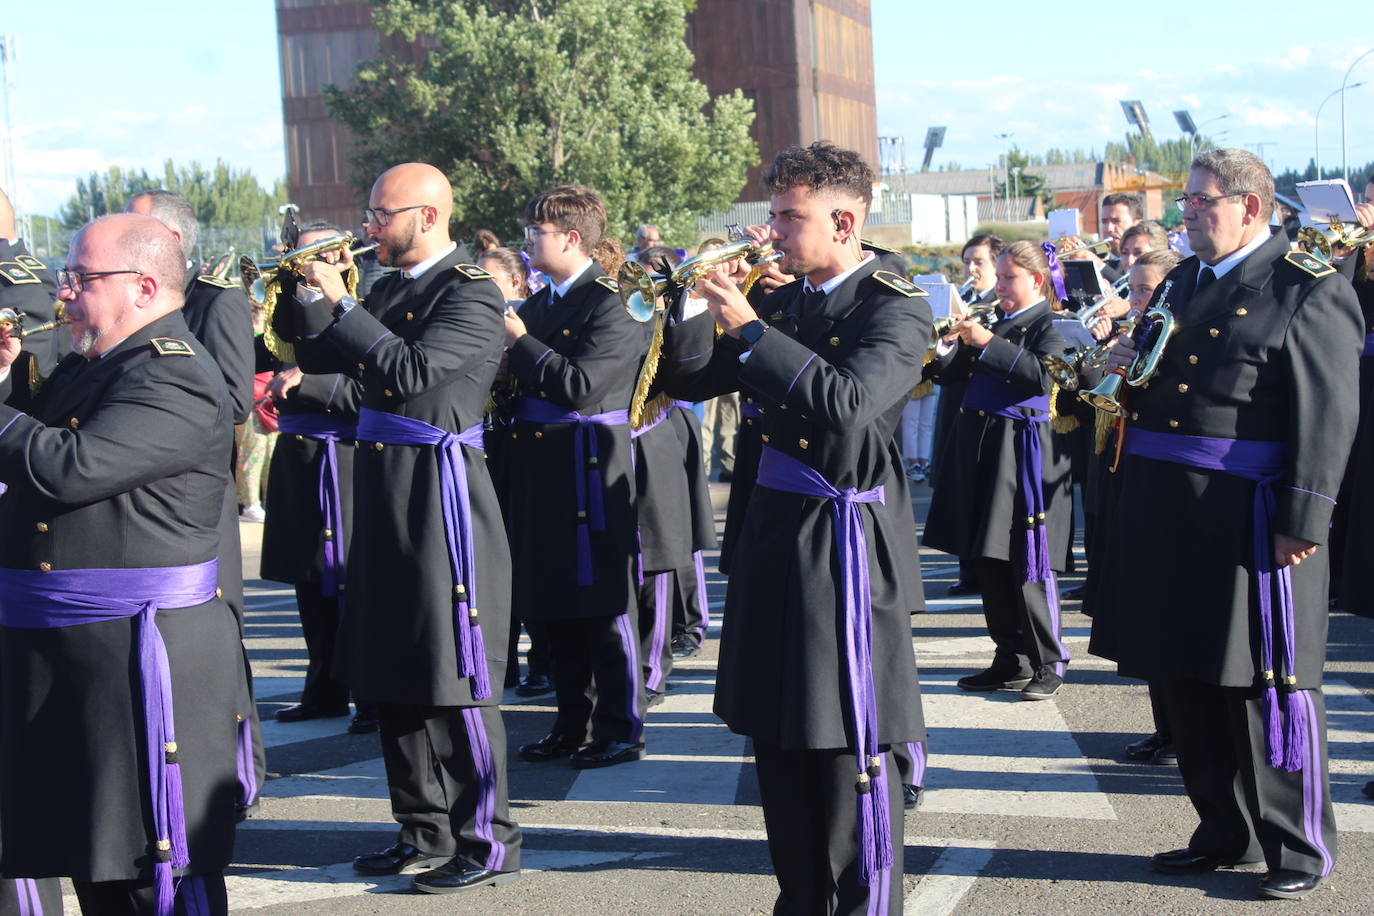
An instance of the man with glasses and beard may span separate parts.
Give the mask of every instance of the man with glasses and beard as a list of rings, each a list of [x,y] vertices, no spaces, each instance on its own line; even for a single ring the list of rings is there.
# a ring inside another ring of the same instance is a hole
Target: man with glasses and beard
[[[1110,581],[1129,584],[1113,592],[1114,608],[1095,622],[1094,646],[1104,646],[1122,674],[1151,682],[1172,726],[1181,774],[1200,821],[1186,847],[1153,856],[1153,868],[1164,873],[1201,872],[1262,859],[1269,869],[1256,886],[1261,898],[1303,897],[1326,879],[1334,865],[1336,834],[1328,785],[1322,675],[1327,638],[1327,540],[1334,499],[1353,437],[1358,408],[1350,396],[1363,337],[1360,312],[1352,288],[1328,265],[1301,251],[1290,251],[1287,236],[1269,230],[1275,190],[1269,169],[1251,152],[1221,148],[1196,157],[1180,205],[1193,256],[1170,272],[1155,294],[1151,307],[1171,309],[1178,324],[1147,387],[1132,388],[1114,524],[1104,538],[1102,553]],[[1162,574],[1141,574],[1141,557],[1157,557],[1163,543],[1171,544]],[[1136,347],[1123,341],[1112,364],[1122,366]]]
[[[401,824],[398,839],[390,848],[355,859],[354,870],[367,875],[394,874],[413,864],[438,865],[413,879],[416,890],[442,894],[513,881],[519,876],[520,830],[508,815],[504,727],[498,707],[504,677],[511,571],[500,512],[483,453],[482,422],[486,400],[501,357],[503,298],[488,273],[461,261],[449,232],[453,191],[444,173],[425,163],[405,163],[384,171],[372,187],[365,225],[382,264],[400,268],[374,285],[364,310],[348,293],[341,272],[351,261],[308,263],[295,292],[294,328],[277,326],[293,342],[301,370],[312,373],[344,372],[362,383],[353,482],[353,531],[346,576],[346,604],[336,652],[340,675],[359,699],[375,702],[394,818]]]
[[[158,220],[118,213],[89,223],[76,235],[58,281],[76,351],[60,362],[27,413],[0,405],[0,479],[10,487],[0,498],[0,785],[3,873],[23,877],[71,877],[83,914],[170,914],[176,897],[193,912],[227,913],[222,869],[230,862],[236,816],[236,714],[242,686],[242,656],[235,618],[217,588],[218,531],[232,440],[231,407],[219,369],[200,349],[181,316],[186,267],[175,237]],[[9,337],[0,343],[0,378],[9,370],[21,343]]]

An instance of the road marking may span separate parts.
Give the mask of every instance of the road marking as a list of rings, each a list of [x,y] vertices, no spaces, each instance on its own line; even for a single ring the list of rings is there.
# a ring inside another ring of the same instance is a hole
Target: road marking
[[[606,768],[580,771],[565,797],[568,802],[639,802],[734,806],[747,739],[732,732],[713,718],[714,678],[673,681],[675,687],[666,694],[664,703],[651,711],[646,722],[645,739],[648,756],[640,761]],[[673,717],[689,714],[687,722],[675,722]]]
[[[926,874],[921,877],[904,901],[903,910],[904,916],[947,916],[952,913],[977,880],[982,870],[995,852],[995,843],[989,840],[958,839],[946,841],[946,847]]]
[[[1023,702],[1013,692],[969,693],[955,687],[955,675],[922,675],[922,692],[930,753],[923,810],[928,812],[1116,820],[1115,812],[1054,701]],[[1002,736],[995,745],[989,741],[989,734]]]
[[[1368,749],[1374,742],[1374,702],[1356,686],[1345,680],[1332,679],[1323,684],[1327,715],[1330,787],[1338,830],[1374,833],[1374,805],[1362,795],[1362,789],[1365,783],[1374,778],[1374,763],[1369,760]]]

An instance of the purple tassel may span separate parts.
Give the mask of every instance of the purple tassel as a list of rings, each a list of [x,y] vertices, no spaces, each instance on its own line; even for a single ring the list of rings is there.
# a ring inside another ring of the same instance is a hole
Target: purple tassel
[[[1026,529],[1025,542],[1026,552],[1025,559],[1026,581],[1031,582],[1037,581],[1036,576],[1038,568],[1038,548],[1036,534],[1033,528]]]
[[[592,556],[588,524],[583,522],[578,524],[576,533],[577,543],[577,563],[578,585],[583,586],[593,585],[592,566]]]
[[[883,880],[883,872],[893,866],[893,857],[886,777],[881,773],[876,777],[871,777],[869,782],[870,790],[858,796],[859,813],[858,838],[860,849],[860,881],[866,886],[873,886],[875,882]]]
[[[605,532],[604,491],[601,472],[595,467],[590,470],[588,475],[589,487],[589,503],[588,507],[592,530],[599,532]]]
[[[237,772],[240,789],[240,805],[246,809],[255,802],[257,795],[256,775],[254,769],[252,736],[250,719],[246,716],[238,723],[237,750],[238,761]]]
[[[491,688],[486,661],[485,647],[480,624],[473,624],[470,628],[470,644],[473,685],[472,695],[475,700],[485,699],[491,696]]]
[[[188,845],[185,830],[184,818],[174,816],[170,819],[171,865],[176,868],[183,868],[189,865]],[[179,764],[169,764],[166,768],[167,777],[166,782],[169,809],[175,812],[184,811],[183,790]]]
[[[175,902],[175,892],[171,862],[158,861],[154,866],[155,916],[174,916]]]
[[[1282,765],[1283,759],[1283,737],[1281,717],[1276,687],[1271,685],[1265,689],[1263,700],[1267,726],[1266,735],[1268,754],[1268,765],[1272,767],[1278,767]]]
[[[1289,772],[1296,772],[1302,769],[1304,753],[1304,737],[1307,726],[1306,710],[1296,689],[1286,693],[1284,700],[1286,721],[1285,736],[1285,753],[1283,761],[1283,769]]]

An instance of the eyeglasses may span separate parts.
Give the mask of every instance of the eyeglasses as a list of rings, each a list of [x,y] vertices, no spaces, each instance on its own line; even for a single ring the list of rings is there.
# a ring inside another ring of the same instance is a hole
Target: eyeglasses
[[[383,228],[389,225],[392,216],[398,213],[416,209],[420,209],[428,205],[414,205],[396,208],[364,208],[362,212],[365,224],[372,222]]]
[[[63,268],[55,269],[55,277],[59,289],[70,288],[73,293],[81,293],[88,280],[108,276],[126,274],[145,275],[143,271],[133,269],[102,271],[76,271]]]
[[[555,230],[541,230],[534,226],[526,226],[524,229],[524,235],[527,242],[532,242],[539,236],[547,234],[565,234],[570,230],[553,229]]]
[[[1187,207],[1191,207],[1195,211],[1208,208],[1217,201],[1228,198],[1244,196],[1252,192],[1245,191],[1229,194],[1214,196],[1199,193],[1189,194],[1173,199],[1175,204],[1179,210],[1183,210]]]

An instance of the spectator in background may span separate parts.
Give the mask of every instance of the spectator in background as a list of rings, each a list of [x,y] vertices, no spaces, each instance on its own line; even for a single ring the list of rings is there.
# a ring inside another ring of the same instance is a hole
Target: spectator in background
[[[638,261],[641,253],[662,244],[661,234],[657,226],[650,224],[642,224],[636,229],[635,248],[630,252],[629,257]]]
[[[523,302],[529,295],[529,268],[518,252],[505,247],[494,247],[478,254],[477,265],[492,275],[493,280],[501,290],[503,298],[509,303]]]
[[[475,236],[473,252],[475,258],[479,259],[484,254],[488,252],[501,247],[500,241],[494,232],[488,229],[479,229]]]

